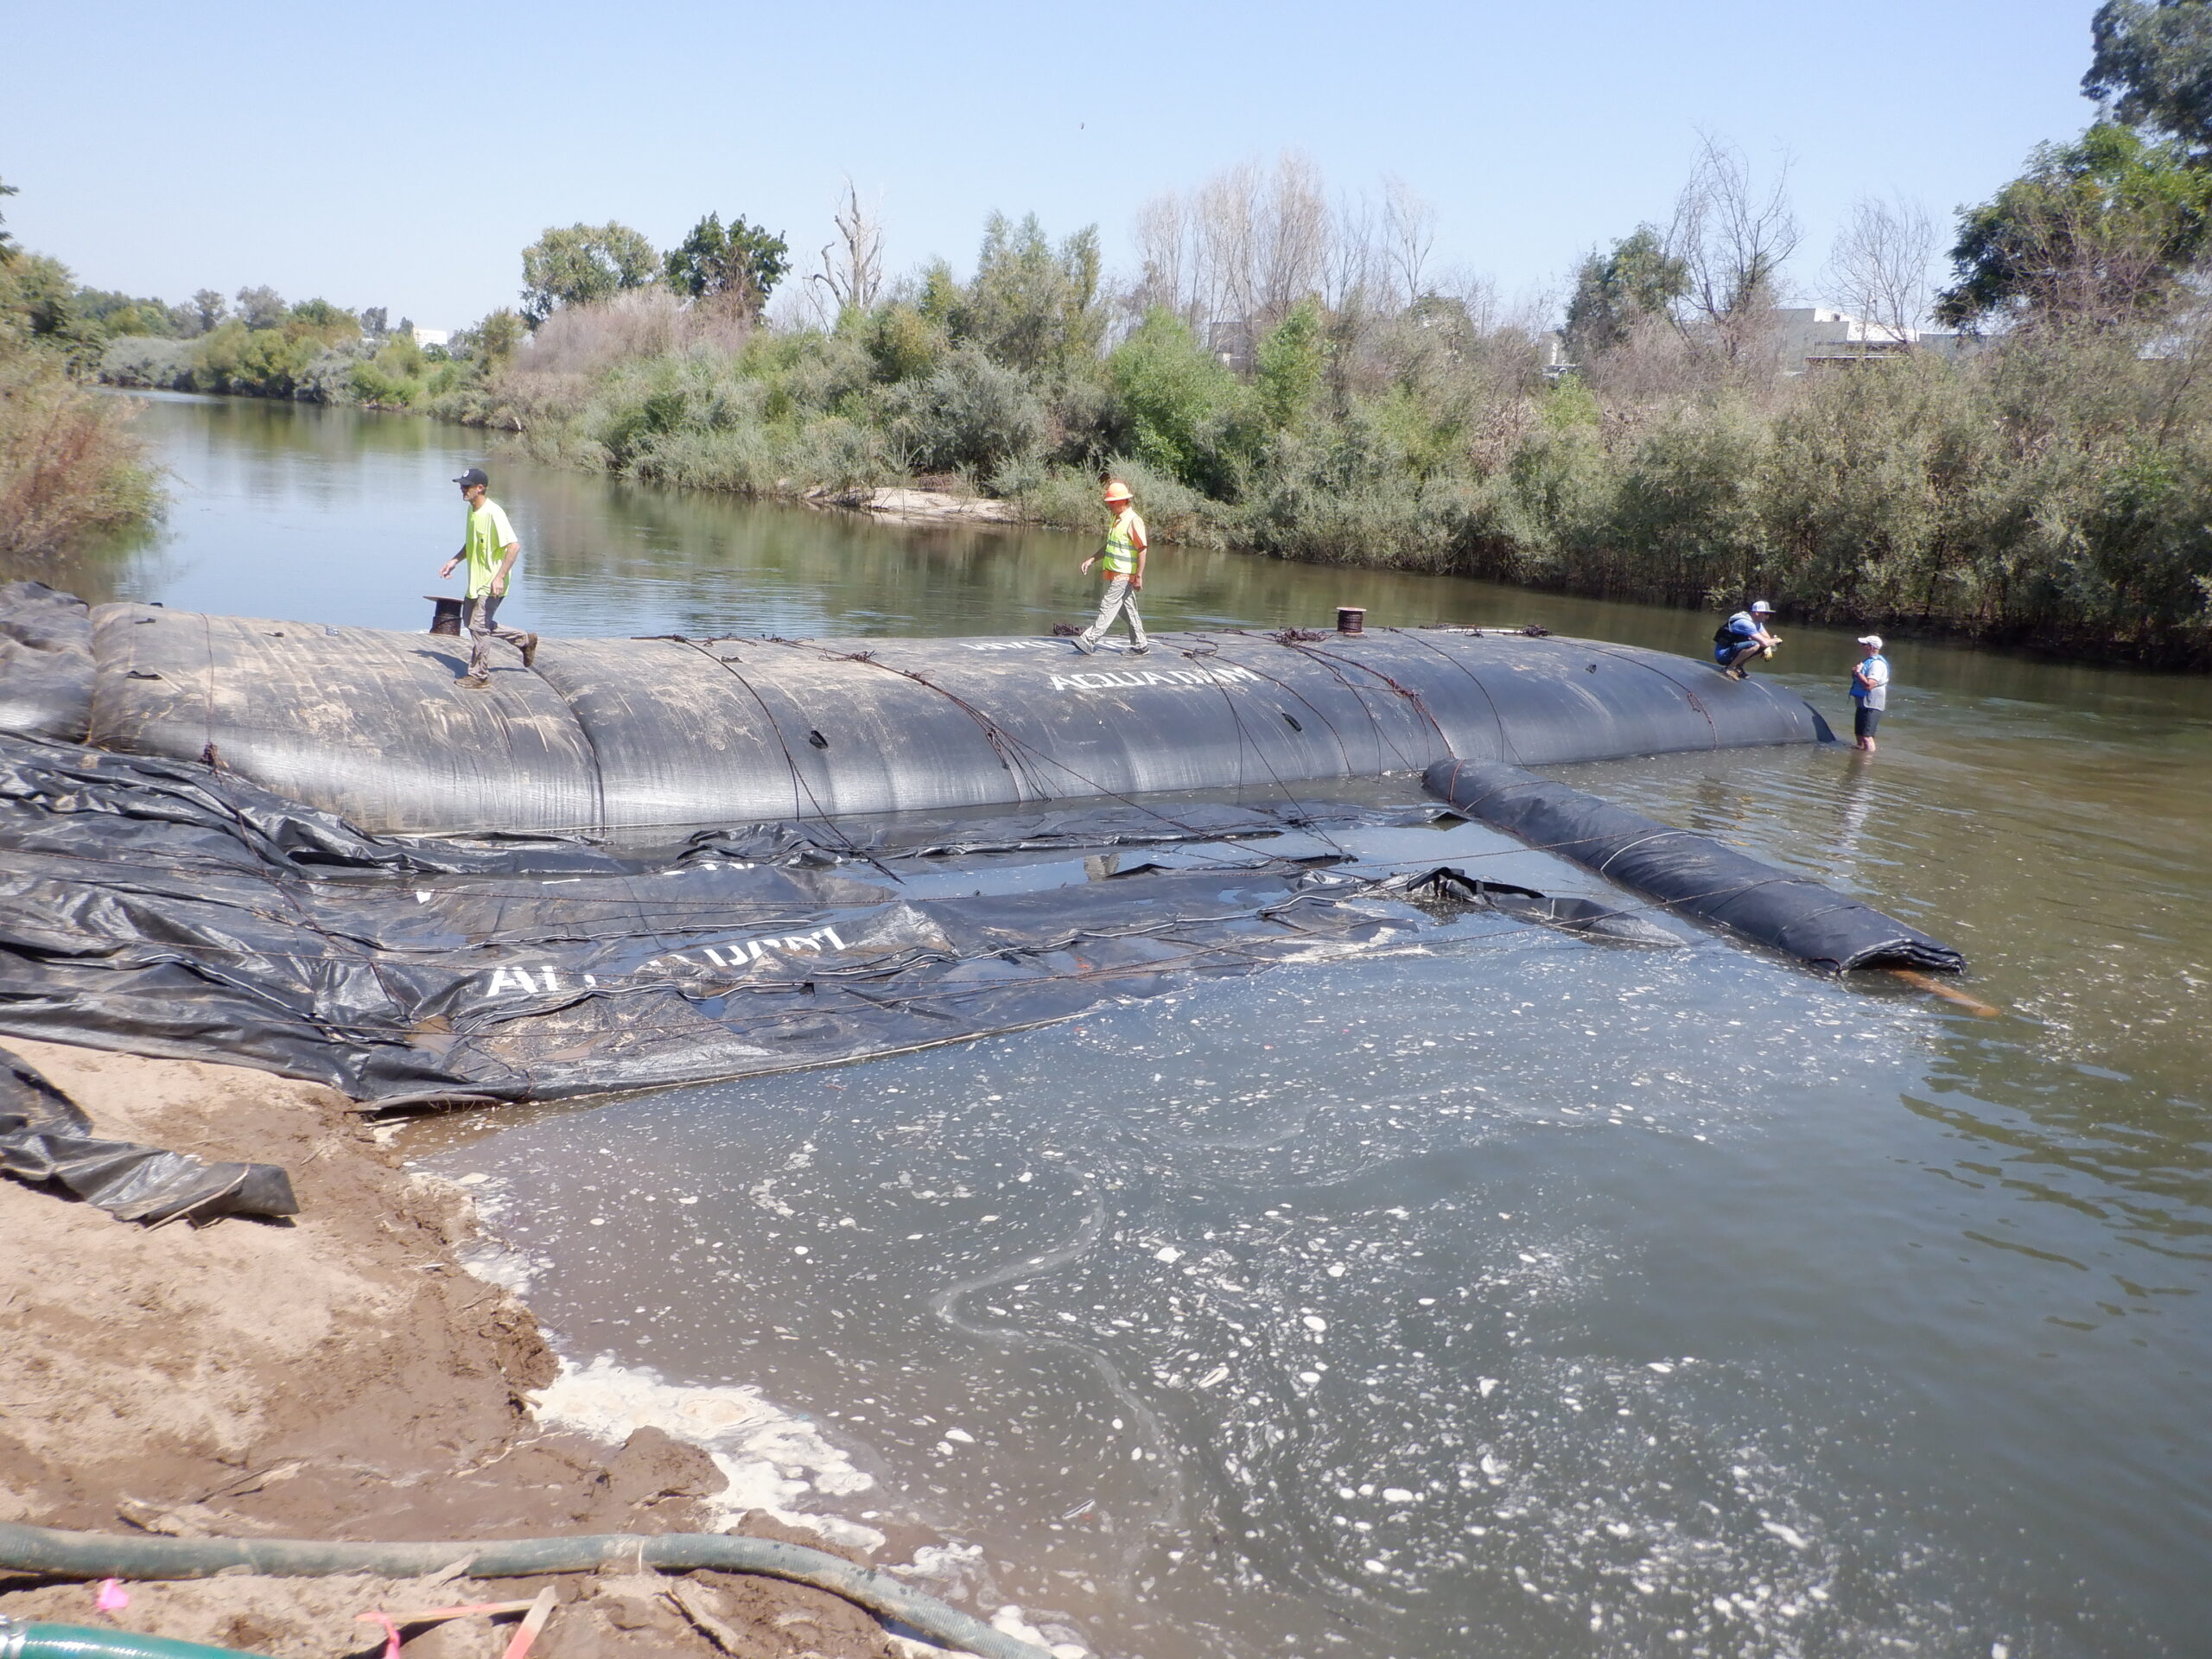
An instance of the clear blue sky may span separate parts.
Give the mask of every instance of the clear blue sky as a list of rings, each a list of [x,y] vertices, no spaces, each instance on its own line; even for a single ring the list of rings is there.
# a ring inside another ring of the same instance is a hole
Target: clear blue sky
[[[4,34],[0,176],[22,190],[2,209],[25,245],[67,260],[88,283],[168,297],[254,283],[454,327],[517,297],[519,250],[546,225],[621,219],[666,247],[709,208],[762,221],[811,258],[847,173],[882,204],[893,271],[943,255],[968,268],[987,213],[1037,211],[1054,234],[1096,221],[1113,264],[1127,264],[1133,215],[1142,200],[1240,160],[1298,148],[1346,189],[1399,175],[1439,210],[1438,260],[1489,273],[1508,295],[1556,282],[1581,251],[1667,213],[1704,130],[1738,143],[1762,166],[1789,156],[1808,287],[1854,194],[1905,193],[1942,218],[2011,177],[2033,143],[2075,133],[2092,111],[2078,93],[2094,0],[1869,0],[1827,9],[1712,0],[1567,4],[1128,3],[1090,7],[984,3],[522,5],[72,4],[11,7]]]

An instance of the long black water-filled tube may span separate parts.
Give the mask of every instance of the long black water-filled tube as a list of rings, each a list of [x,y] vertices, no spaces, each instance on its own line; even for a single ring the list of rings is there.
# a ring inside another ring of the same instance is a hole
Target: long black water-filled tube
[[[364,1573],[397,1578],[433,1574],[457,1564],[472,1578],[509,1578],[601,1569],[680,1572],[702,1568],[771,1576],[822,1588],[982,1659],[1050,1659],[1044,1650],[912,1588],[888,1573],[857,1566],[820,1550],[771,1540],[726,1535],[601,1535],[525,1539],[387,1542],[337,1542],[303,1540],[131,1537],[0,1523],[0,1571],[61,1579],[153,1580],[205,1578],[237,1567],[270,1576],[304,1577]]]
[[[88,651],[40,656],[52,697],[0,698],[0,724],[135,755],[207,761],[377,833],[555,832],[826,818],[1205,790],[1277,791],[1317,781],[1419,772],[1440,758],[1472,756],[1534,765],[1827,740],[1827,730],[1801,697],[1765,680],[1732,681],[1707,664],[1627,645],[1465,628],[1384,629],[1344,636],[1218,631],[1155,635],[1149,653],[1081,652],[1065,639],[543,639],[527,670],[503,646],[486,689],[457,689],[466,650],[439,636],[192,613],[115,603],[91,610]],[[42,599],[35,621],[58,626]]]
[[[1681,912],[1718,925],[1829,971],[1878,967],[1963,971],[1965,957],[1905,924],[1808,877],[1794,875],[1695,833],[1675,829],[1516,766],[1497,762],[1458,760],[1436,763],[1424,775],[1427,788],[1468,817],[1493,825]]]

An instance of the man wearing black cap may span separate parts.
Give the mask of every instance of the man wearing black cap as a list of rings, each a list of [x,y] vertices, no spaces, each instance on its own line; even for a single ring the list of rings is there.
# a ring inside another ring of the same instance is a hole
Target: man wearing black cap
[[[471,689],[482,689],[489,685],[489,644],[495,636],[518,643],[524,668],[533,664],[538,636],[497,624],[496,613],[519,553],[519,543],[503,509],[488,498],[488,476],[480,469],[472,467],[453,481],[460,486],[468,509],[463,547],[440,569],[440,580],[448,578],[464,560],[467,565],[467,589],[464,613],[472,640],[469,671],[458,683]]]

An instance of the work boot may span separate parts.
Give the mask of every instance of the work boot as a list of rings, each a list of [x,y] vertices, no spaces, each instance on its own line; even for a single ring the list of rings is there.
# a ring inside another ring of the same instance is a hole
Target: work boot
[[[482,690],[490,687],[489,675],[472,673],[459,679],[456,683],[461,689]]]
[[[520,648],[522,665],[527,668],[532,668],[540,638],[533,632],[525,634]]]

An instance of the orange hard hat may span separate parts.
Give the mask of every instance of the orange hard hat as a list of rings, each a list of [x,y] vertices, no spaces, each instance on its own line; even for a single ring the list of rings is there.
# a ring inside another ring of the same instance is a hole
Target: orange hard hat
[[[1104,485],[1104,498],[1108,500],[1126,500],[1131,499],[1132,493],[1128,485],[1119,479],[1109,479]]]

